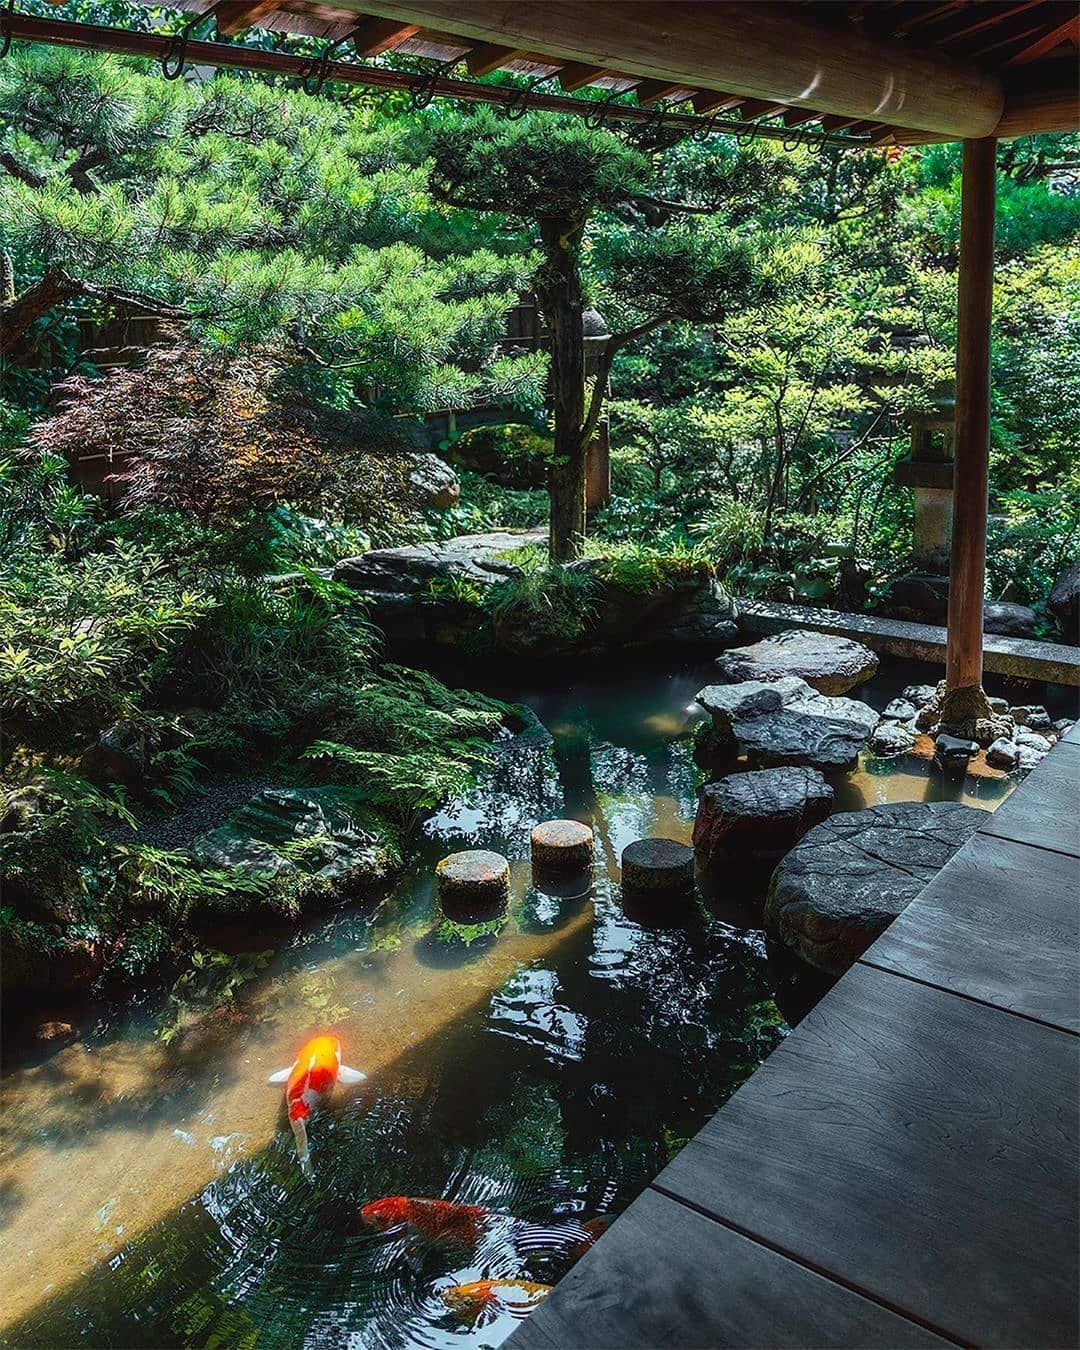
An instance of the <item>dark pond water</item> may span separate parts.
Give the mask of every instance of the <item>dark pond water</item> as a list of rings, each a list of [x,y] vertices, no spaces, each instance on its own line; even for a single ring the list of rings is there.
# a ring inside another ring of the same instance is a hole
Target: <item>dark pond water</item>
[[[494,1346],[518,1323],[513,1312],[452,1308],[444,1293],[455,1285],[488,1278],[553,1284],[581,1250],[537,1231],[618,1214],[770,1051],[786,1031],[761,935],[745,883],[734,882],[709,911],[693,903],[648,913],[623,908],[617,858],[628,841],[649,833],[689,839],[696,787],[687,738],[706,667],[671,674],[629,664],[625,672],[584,674],[558,689],[495,689],[530,702],[556,738],[554,754],[514,746],[476,790],[429,822],[408,874],[376,912],[341,911],[293,935],[228,1005],[163,1042],[151,1005],[90,1010],[74,1043],[11,1070],[4,1082],[4,1273],[0,1296],[4,1343],[16,1345],[184,1346]],[[300,1174],[278,1090],[264,1082],[309,1036],[324,1029],[340,1036],[346,1061],[368,1072],[367,1083],[338,1093],[310,1128],[314,1179]],[[487,932],[442,923],[432,892],[431,868],[442,854],[463,847],[494,847],[512,859],[513,895],[506,922]],[[376,1198],[398,1195],[447,1198],[492,1211],[475,1247],[448,1247],[366,1229],[359,1208]],[[530,825],[559,813],[590,821],[597,832],[597,866],[592,894],[561,896],[533,885],[527,858]],[[949,788],[923,763],[867,765],[838,785],[844,810],[870,802],[950,795],[992,806],[1008,784],[991,778]],[[879,705],[924,672],[898,669],[878,677],[865,695]]]

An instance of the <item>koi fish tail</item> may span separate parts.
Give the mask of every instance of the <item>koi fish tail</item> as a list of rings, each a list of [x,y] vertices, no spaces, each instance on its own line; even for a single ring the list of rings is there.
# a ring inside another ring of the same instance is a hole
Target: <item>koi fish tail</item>
[[[297,1153],[301,1169],[308,1177],[312,1174],[305,1120],[301,1118],[292,1118],[290,1122],[296,1143]]]

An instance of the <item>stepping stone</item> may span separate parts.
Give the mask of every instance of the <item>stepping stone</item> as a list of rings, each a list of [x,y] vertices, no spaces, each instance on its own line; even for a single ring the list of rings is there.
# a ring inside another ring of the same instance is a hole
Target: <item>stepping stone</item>
[[[578,871],[589,868],[593,860],[593,831],[587,826],[575,820],[550,820],[536,825],[531,832],[531,854],[534,867],[553,870]]]
[[[838,695],[873,677],[879,665],[877,654],[851,639],[805,630],[793,629],[766,638],[749,646],[728,650],[715,663],[727,679],[733,682],[753,680],[774,681],[786,676],[799,676],[822,694]]]
[[[509,896],[509,863],[503,855],[487,850],[468,850],[448,855],[438,863],[435,870],[437,894],[442,908],[453,918],[465,913],[499,912],[506,904]]]
[[[639,893],[684,892],[693,887],[694,852],[692,848],[677,841],[661,837],[648,837],[629,844],[622,852],[622,879],[624,889]]]
[[[819,771],[802,767],[781,767],[726,776],[702,789],[692,838],[698,859],[711,868],[721,865],[746,868],[775,864],[813,826],[826,818],[832,809],[833,791]]]
[[[802,765],[825,769],[851,767],[879,719],[875,710],[859,700],[822,695],[802,678],[790,675],[771,682],[748,680],[725,686],[706,686],[695,698],[713,716],[712,740],[704,739],[694,760],[704,769],[723,772],[738,752],[745,753],[752,764],[763,766]]]
[[[883,721],[907,722],[914,718],[918,710],[914,704],[903,698],[898,698],[891,701],[882,712],[881,717]]]
[[[985,812],[953,802],[890,804],[832,816],[808,832],[779,864],[770,882],[764,917],[766,932],[786,944],[802,961],[831,974],[840,974],[853,964],[920,892],[987,817]]]

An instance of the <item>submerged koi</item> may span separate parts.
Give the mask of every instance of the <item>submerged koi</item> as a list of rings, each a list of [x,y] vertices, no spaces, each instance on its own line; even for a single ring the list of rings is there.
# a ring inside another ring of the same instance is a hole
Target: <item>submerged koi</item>
[[[314,1107],[329,1094],[337,1083],[356,1084],[365,1080],[365,1074],[342,1064],[340,1041],[335,1037],[322,1035],[314,1038],[305,1044],[293,1064],[270,1075],[268,1082],[272,1084],[285,1084],[285,1094],[290,1124],[294,1133],[300,1165],[306,1170],[310,1167],[306,1125]]]
[[[360,1217],[366,1225],[381,1232],[402,1228],[410,1228],[429,1241],[475,1248],[485,1233],[503,1226],[509,1239],[520,1254],[548,1251],[565,1251],[576,1257],[589,1248],[603,1232],[609,1220],[601,1218],[583,1224],[573,1221],[544,1225],[529,1223],[493,1211],[481,1206],[435,1199],[395,1196],[373,1201],[361,1208]]]
[[[385,1231],[404,1226],[412,1227],[428,1240],[457,1243],[471,1247],[477,1244],[485,1227],[496,1217],[491,1211],[481,1206],[434,1199],[395,1196],[377,1200],[362,1207],[359,1214],[365,1224],[379,1231]]]
[[[454,1314],[464,1321],[473,1323],[506,1311],[518,1317],[527,1315],[552,1292],[553,1286],[524,1280],[506,1279],[493,1279],[460,1284],[441,1291],[441,1296]]]

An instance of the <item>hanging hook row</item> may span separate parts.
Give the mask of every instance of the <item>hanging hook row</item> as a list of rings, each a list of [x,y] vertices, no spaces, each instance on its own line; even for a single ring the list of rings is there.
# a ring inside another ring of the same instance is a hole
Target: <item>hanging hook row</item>
[[[533,92],[540,86],[554,79],[558,74],[558,68],[547,74],[543,74],[534,78],[527,85],[513,89],[507,101],[503,106],[503,111],[508,120],[515,121],[525,116]]]

